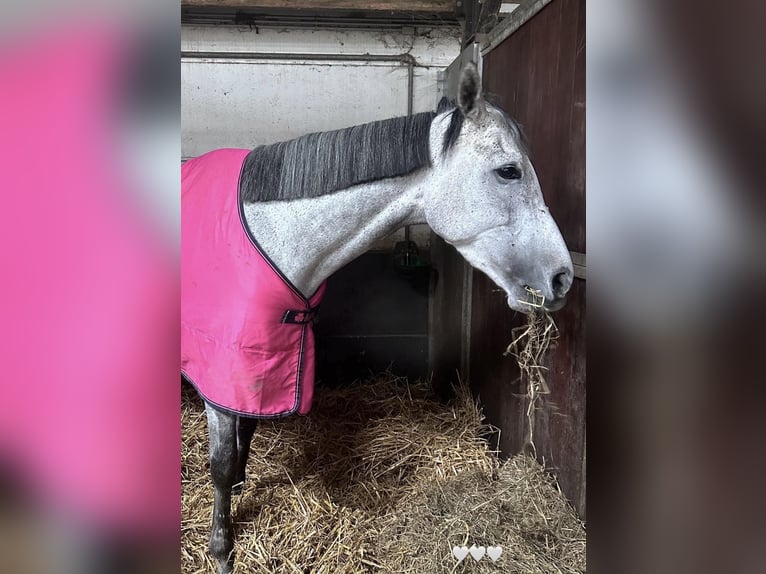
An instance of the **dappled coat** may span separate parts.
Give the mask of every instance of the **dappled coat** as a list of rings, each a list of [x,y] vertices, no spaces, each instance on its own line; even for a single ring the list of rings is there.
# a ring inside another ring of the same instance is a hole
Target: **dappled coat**
[[[181,334],[182,372],[209,403],[232,413],[263,418],[284,416],[294,413],[305,414],[310,410],[313,393],[315,360],[312,323],[325,289],[324,284],[308,299],[299,292],[261,250],[246,224],[239,199],[239,183],[242,167],[249,150],[220,149],[188,161],[182,167],[182,329]]]

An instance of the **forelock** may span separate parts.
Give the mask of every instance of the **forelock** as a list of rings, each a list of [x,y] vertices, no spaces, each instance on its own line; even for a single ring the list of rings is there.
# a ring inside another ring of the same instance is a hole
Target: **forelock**
[[[445,101],[450,103],[453,107],[449,116],[449,124],[444,134],[442,148],[442,153],[447,154],[456,144],[462,132],[465,121],[465,117],[459,107],[443,98],[436,113],[441,113],[450,109],[445,105]],[[513,118],[498,106],[487,103],[487,111],[496,118],[501,129],[506,130],[509,132],[513,140],[524,154],[528,155],[529,149],[527,140],[521,125]]]

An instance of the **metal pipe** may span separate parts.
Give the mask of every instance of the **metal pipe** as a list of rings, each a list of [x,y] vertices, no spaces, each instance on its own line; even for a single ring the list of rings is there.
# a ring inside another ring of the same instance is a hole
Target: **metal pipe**
[[[323,61],[344,61],[397,62],[407,65],[410,69],[416,65],[416,59],[409,53],[389,55],[375,54],[344,54],[294,53],[256,52],[226,52],[181,50],[181,59],[200,60],[236,60],[241,59],[264,60],[300,60]]]
[[[298,28],[318,30],[384,30],[400,31],[403,26],[420,26],[448,28],[459,28],[459,23],[453,14],[442,13],[430,16],[423,14],[416,16],[396,16],[389,11],[384,17],[368,17],[337,16],[318,14],[305,16],[286,14],[282,12],[262,9],[255,11],[244,9],[224,9],[194,8],[183,6],[181,13],[181,25],[210,26],[226,24],[253,29],[270,28]]]
[[[407,114],[408,116],[412,115],[413,111],[414,87],[414,67],[413,63],[409,62],[408,64],[408,79],[407,88],[408,92],[407,97]]]

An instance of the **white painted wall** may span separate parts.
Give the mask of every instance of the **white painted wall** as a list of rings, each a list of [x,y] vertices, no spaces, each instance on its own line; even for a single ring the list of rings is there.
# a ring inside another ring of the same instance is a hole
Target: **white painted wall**
[[[288,139],[311,132],[340,128],[407,113],[407,66],[394,62],[355,62],[309,61],[303,59],[265,60],[256,58],[232,61],[212,60],[202,61],[187,59],[182,60],[182,154],[186,159],[220,147],[249,147]],[[272,29],[251,30],[246,27],[203,27],[183,26],[182,31],[182,51],[214,52],[345,54],[411,54],[419,64],[414,68],[413,91],[413,112],[432,110],[437,102],[437,75],[459,54],[459,30],[431,29],[414,29],[412,34],[386,32]]]
[[[182,59],[182,156],[187,159],[221,147],[251,148],[261,144],[287,140],[307,133],[335,129],[407,114],[407,66],[396,62],[357,62],[311,61],[299,58],[267,60],[254,57],[240,60],[210,60]],[[219,26],[182,26],[182,51],[288,54],[409,54],[416,59],[413,82],[413,113],[432,110],[438,101],[437,84],[439,75],[458,55],[460,50],[459,29],[413,28],[409,32],[278,29],[272,28],[253,30],[247,27]],[[423,247],[427,247],[429,235],[426,226],[415,226],[411,237]],[[389,248],[392,242],[402,239],[402,231],[374,247]]]
[[[184,63],[182,122],[183,128],[183,153],[188,157],[221,147],[253,147],[257,145],[290,139],[307,133],[340,128],[407,113],[407,69],[392,63],[376,63],[372,65],[359,62],[336,64],[262,60],[233,62],[216,60],[210,63]]]

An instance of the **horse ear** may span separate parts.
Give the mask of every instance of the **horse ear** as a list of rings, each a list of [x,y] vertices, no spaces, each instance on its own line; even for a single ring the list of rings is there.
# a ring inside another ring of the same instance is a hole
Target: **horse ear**
[[[466,117],[477,117],[483,114],[485,110],[484,102],[482,96],[481,81],[477,67],[473,62],[469,62],[463,69],[461,73],[458,90],[458,104],[461,110]]]

